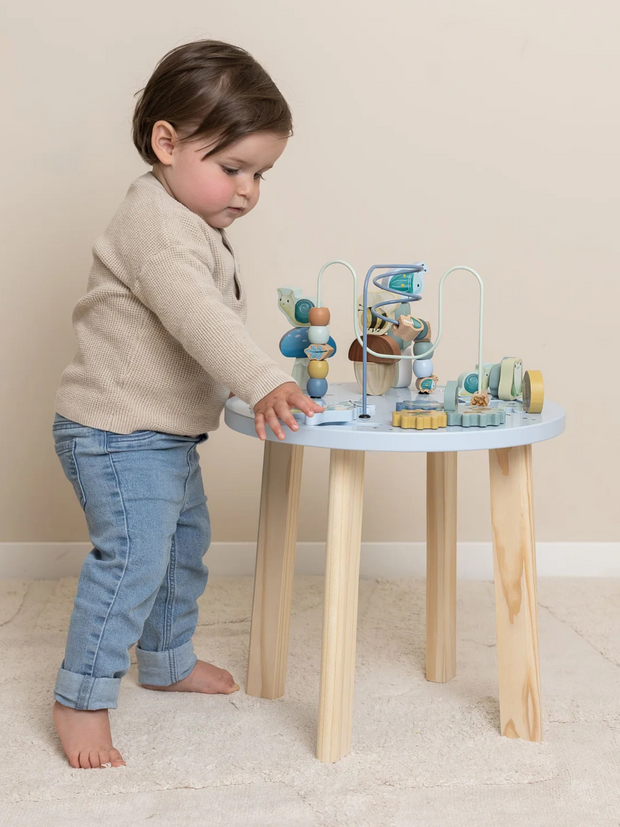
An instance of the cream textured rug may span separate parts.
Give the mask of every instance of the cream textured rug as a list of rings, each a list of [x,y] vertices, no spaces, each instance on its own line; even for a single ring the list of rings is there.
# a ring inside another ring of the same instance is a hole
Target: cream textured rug
[[[252,590],[251,577],[212,578],[203,596],[195,646],[198,656],[231,670],[242,691],[226,696],[152,692],[138,686],[135,662],[122,684],[118,709],[110,712],[114,741],[129,765],[125,768],[87,771],[71,769],[60,748],[51,719],[52,687],[62,655],[77,579],[38,581],[0,580],[0,733],[0,823],[5,827],[83,827],[144,825],[231,827],[458,827],[465,824],[480,827],[619,827],[620,816],[620,580],[539,579],[539,613],[544,742],[539,744],[500,737],[493,586],[490,582],[458,581],[458,677],[446,684],[431,684],[424,679],[425,583],[421,579],[361,581],[352,752],[336,764],[321,764],[314,756],[318,701],[323,579],[304,575],[295,580],[286,696],[273,702],[244,695]]]

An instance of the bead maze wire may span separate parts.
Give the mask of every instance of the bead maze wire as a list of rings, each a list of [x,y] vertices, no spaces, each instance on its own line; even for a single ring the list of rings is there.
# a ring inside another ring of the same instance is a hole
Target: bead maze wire
[[[371,313],[383,320],[397,326],[398,322],[379,313],[377,309],[390,304],[398,304],[421,300],[422,296],[417,293],[407,292],[379,283],[384,279],[391,279],[395,276],[428,271],[423,261],[407,265],[373,265],[367,272],[364,283],[362,317],[365,321],[368,308],[368,287],[371,275],[377,268],[390,271],[374,277],[373,284],[383,290],[397,294],[400,298],[377,303],[370,308]],[[472,273],[478,281],[480,289],[479,312],[478,361],[478,389],[482,391],[483,361],[482,357],[484,304],[484,286],[480,275],[474,270],[466,266],[459,265],[451,268],[443,274],[438,287],[438,332],[436,341],[423,354],[392,356],[396,360],[409,360],[428,359],[433,353],[440,342],[443,330],[443,285],[447,277],[453,272],[460,270]],[[361,338],[358,325],[357,306],[357,276],[352,266],[344,260],[333,260],[324,264],[319,272],[317,280],[317,306],[321,307],[321,283],[323,274],[328,267],[334,264],[340,264],[349,269],[354,281],[354,300],[353,304],[354,330],[356,338],[363,348],[363,384],[362,413],[359,418],[368,418],[367,409],[367,363],[368,353],[384,359],[385,355],[369,349],[367,343],[367,325],[364,324]]]

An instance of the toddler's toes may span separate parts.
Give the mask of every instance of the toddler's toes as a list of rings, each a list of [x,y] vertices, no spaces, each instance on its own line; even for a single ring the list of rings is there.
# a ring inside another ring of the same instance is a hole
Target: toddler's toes
[[[237,691],[240,689],[239,685],[236,683],[231,673],[225,671],[224,686],[223,693],[228,694]]]
[[[119,751],[112,746],[108,709],[94,710],[79,710],[65,706],[56,701],[53,708],[53,719],[67,757],[72,768],[101,768],[105,766],[121,766],[125,764]],[[98,743],[97,747],[91,746]]]
[[[109,762],[112,764],[112,767],[125,766],[126,762],[124,761],[120,752],[116,748],[112,748],[105,754],[109,757],[106,757],[102,764]]]
[[[90,753],[85,751],[81,751],[79,755],[79,766],[86,769],[91,767],[90,763],[90,759],[89,757]]]

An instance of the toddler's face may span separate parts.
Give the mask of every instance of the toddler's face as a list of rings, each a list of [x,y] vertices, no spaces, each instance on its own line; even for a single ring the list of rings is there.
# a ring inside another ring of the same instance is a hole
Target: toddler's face
[[[271,168],[283,152],[287,143],[287,138],[268,132],[260,132],[247,136],[214,155],[204,158],[205,154],[215,145],[215,141],[207,142],[203,139],[180,144],[172,127],[164,122],[158,122],[153,129],[153,147],[161,162],[153,166],[153,172],[171,195],[214,228],[227,228],[238,218],[250,212],[259,200],[262,173]],[[173,132],[167,138],[165,125]]]

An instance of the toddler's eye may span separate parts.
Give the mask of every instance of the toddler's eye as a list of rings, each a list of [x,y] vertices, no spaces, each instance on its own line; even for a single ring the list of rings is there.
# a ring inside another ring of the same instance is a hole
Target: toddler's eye
[[[265,180],[264,176],[262,174],[258,173],[256,173],[255,178],[258,178],[262,180]]]
[[[231,168],[224,166],[222,166],[222,168],[226,174],[231,175],[235,175],[238,171],[239,170]]]

